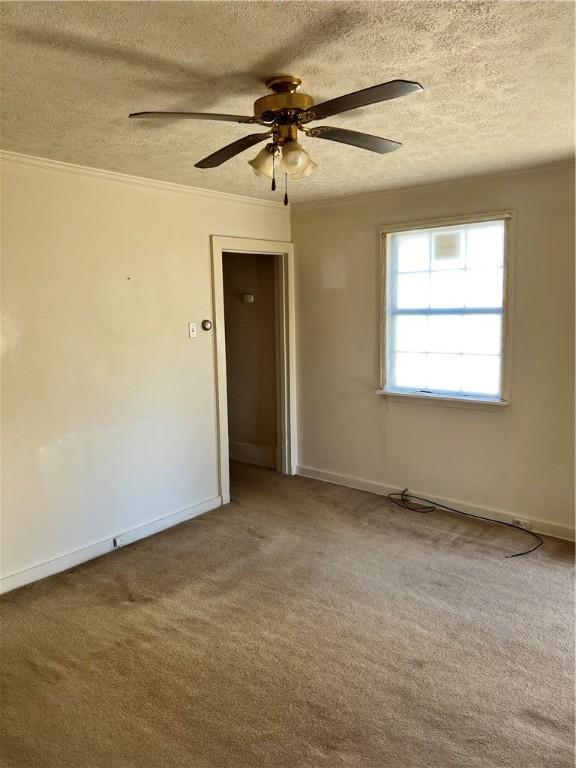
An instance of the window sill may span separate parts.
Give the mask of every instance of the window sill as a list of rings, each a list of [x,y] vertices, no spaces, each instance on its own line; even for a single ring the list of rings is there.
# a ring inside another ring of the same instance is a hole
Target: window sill
[[[445,405],[451,407],[472,407],[491,410],[495,408],[509,407],[510,403],[508,400],[488,400],[476,398],[465,398],[446,396],[438,394],[430,394],[415,392],[402,392],[379,389],[376,393],[387,398],[400,401],[417,401],[421,403],[428,403],[431,405]]]

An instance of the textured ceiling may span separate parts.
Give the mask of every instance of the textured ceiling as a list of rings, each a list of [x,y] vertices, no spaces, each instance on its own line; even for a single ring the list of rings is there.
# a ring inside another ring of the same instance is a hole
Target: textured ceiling
[[[384,156],[317,139],[303,139],[321,169],[311,178],[291,184],[291,200],[298,201],[362,193],[390,187],[506,170],[568,158],[573,152],[573,105],[574,7],[573,2],[354,2],[3,2],[0,7],[2,19],[2,149],[141,176],[246,195],[281,199],[281,192],[271,195],[267,181],[255,178],[246,163],[256,152],[251,149],[217,169],[195,170],[193,162],[252,130],[254,126],[190,121],[128,121],[128,112],[144,110],[193,110],[252,114],[252,102],[266,91],[261,80],[283,71],[303,78],[303,90],[319,101],[399,77],[423,83],[425,92],[329,118],[325,123],[372,133],[403,142],[401,150]]]

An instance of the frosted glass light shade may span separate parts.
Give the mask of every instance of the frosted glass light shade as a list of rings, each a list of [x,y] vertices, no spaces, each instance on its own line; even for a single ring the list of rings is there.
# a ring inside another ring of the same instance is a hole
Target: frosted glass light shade
[[[282,147],[282,169],[288,176],[292,180],[298,180],[304,178],[312,173],[317,169],[317,165],[303,147],[297,141],[288,141]]]
[[[294,181],[299,180],[305,178],[309,176],[318,169],[318,164],[314,162],[310,157],[309,162],[300,170],[293,171],[289,174],[289,178]]]
[[[274,156],[277,151],[274,144],[270,143],[265,146],[256,156],[254,159],[248,162],[257,176],[263,176],[271,179],[273,178]]]

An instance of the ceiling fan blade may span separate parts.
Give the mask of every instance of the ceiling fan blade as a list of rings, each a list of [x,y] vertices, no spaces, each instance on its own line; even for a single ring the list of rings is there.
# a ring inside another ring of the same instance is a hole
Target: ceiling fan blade
[[[338,127],[321,126],[305,130],[306,135],[338,142],[354,146],[375,152],[381,154],[391,152],[401,147],[401,143],[364,133],[340,128]]]
[[[211,168],[219,166],[233,157],[254,145],[267,139],[272,135],[270,131],[266,133],[250,134],[218,150],[195,164],[196,168]]]
[[[306,113],[303,122],[308,122],[312,120],[323,119],[329,116],[342,113],[349,110],[366,106],[383,101],[393,99],[423,90],[422,86],[416,82],[401,80],[395,80],[347,94],[313,106]]]
[[[232,122],[239,123],[253,123],[257,120],[252,116],[246,116],[225,114],[209,113],[181,112],[166,112],[146,111],[129,114],[129,118],[161,118],[182,119],[211,120]]]

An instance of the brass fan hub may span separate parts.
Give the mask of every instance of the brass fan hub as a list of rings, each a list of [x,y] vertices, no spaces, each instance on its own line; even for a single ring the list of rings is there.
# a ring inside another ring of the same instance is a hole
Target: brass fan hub
[[[274,139],[277,145],[282,146],[288,142],[293,141],[297,141],[297,126],[294,124],[280,124],[274,128]]]
[[[259,119],[263,119],[269,122],[284,115],[285,119],[290,122],[297,117],[298,113],[308,110],[315,103],[309,95],[297,92],[301,84],[300,78],[290,75],[278,75],[267,80],[265,85],[275,92],[258,99],[254,102],[254,116]]]

